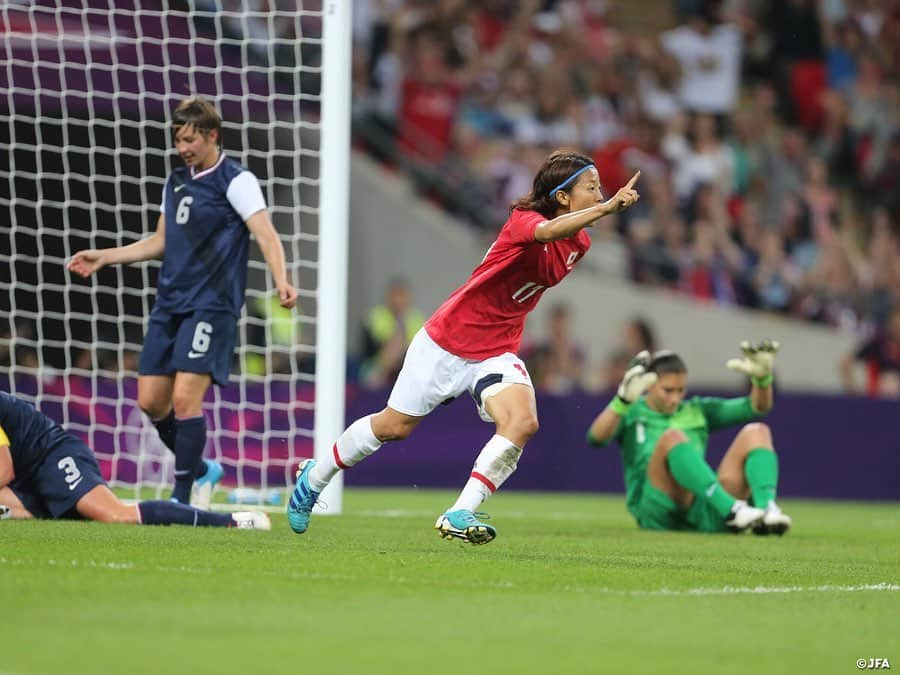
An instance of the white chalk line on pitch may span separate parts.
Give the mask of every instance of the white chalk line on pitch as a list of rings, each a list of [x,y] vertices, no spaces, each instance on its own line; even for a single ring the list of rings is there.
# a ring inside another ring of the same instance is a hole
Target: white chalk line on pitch
[[[664,587],[659,589],[619,589],[603,587],[563,586],[556,590],[580,593],[588,593],[643,597],[686,597],[814,593],[900,592],[900,584],[885,582],[851,585],[836,585],[830,584],[810,586],[732,586],[677,589]],[[49,566],[63,568],[88,568],[118,571],[140,570],[142,566],[127,562],[107,562],[51,559],[43,563]],[[331,580],[346,582],[361,580],[363,576],[312,572],[270,572],[256,570],[254,574],[282,579]],[[143,569],[164,573],[209,574],[216,572],[219,568],[196,568],[184,566],[151,566]],[[503,590],[525,589],[526,585],[505,581],[481,581],[479,587]],[[431,581],[397,576],[383,577],[386,582],[404,585],[431,585]],[[16,560],[0,557],[0,565],[33,566],[36,561],[26,560]],[[468,582],[453,583],[445,581],[441,585],[457,585],[471,589],[472,584]]]

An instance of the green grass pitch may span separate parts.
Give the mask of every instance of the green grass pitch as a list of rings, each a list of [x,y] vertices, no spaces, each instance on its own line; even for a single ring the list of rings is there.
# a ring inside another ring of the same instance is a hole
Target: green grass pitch
[[[784,501],[783,506],[794,517],[795,529],[784,538],[642,532],[633,525],[619,496],[500,493],[489,504],[499,538],[482,548],[441,540],[431,528],[438,513],[454,498],[450,492],[347,490],[344,516],[316,516],[305,536],[292,535],[282,514],[273,516],[273,532],[118,526],[71,522],[2,522],[0,530],[0,674],[293,674],[638,673],[697,674],[750,673],[754,675],[855,673],[857,658],[888,658],[893,669],[900,668],[900,515],[897,505]]]

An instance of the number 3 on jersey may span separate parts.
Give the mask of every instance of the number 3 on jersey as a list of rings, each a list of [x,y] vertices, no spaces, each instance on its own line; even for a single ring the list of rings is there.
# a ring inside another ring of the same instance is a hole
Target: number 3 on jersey
[[[186,224],[188,222],[190,215],[190,206],[193,201],[193,197],[189,196],[184,196],[180,201],[177,207],[175,218],[177,224],[182,225]]]

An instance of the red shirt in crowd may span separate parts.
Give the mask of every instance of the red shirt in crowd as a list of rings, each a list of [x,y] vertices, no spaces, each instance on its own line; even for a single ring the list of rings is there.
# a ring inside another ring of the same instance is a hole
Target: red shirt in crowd
[[[450,146],[454,120],[463,89],[460,84],[451,80],[430,84],[407,78],[403,83],[401,107],[399,117],[399,146],[402,152],[430,162],[441,162]]]

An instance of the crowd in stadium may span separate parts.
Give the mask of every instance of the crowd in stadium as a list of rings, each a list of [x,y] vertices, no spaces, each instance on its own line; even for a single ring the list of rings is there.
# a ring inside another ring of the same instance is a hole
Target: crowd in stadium
[[[667,28],[647,19],[646,30],[622,29],[623,4],[593,0],[440,0],[373,0],[355,3],[354,112],[359,141],[384,160],[409,169],[428,195],[492,234],[504,221],[509,202],[530,189],[529,180],[549,147],[570,146],[586,149],[595,159],[608,194],[640,167],[642,202],[612,226],[628,245],[631,278],[712,302],[759,308],[855,331],[881,327],[900,298],[900,2],[861,0],[683,0],[660,4],[674,18]],[[454,184],[451,192],[427,183],[429,171]]]

